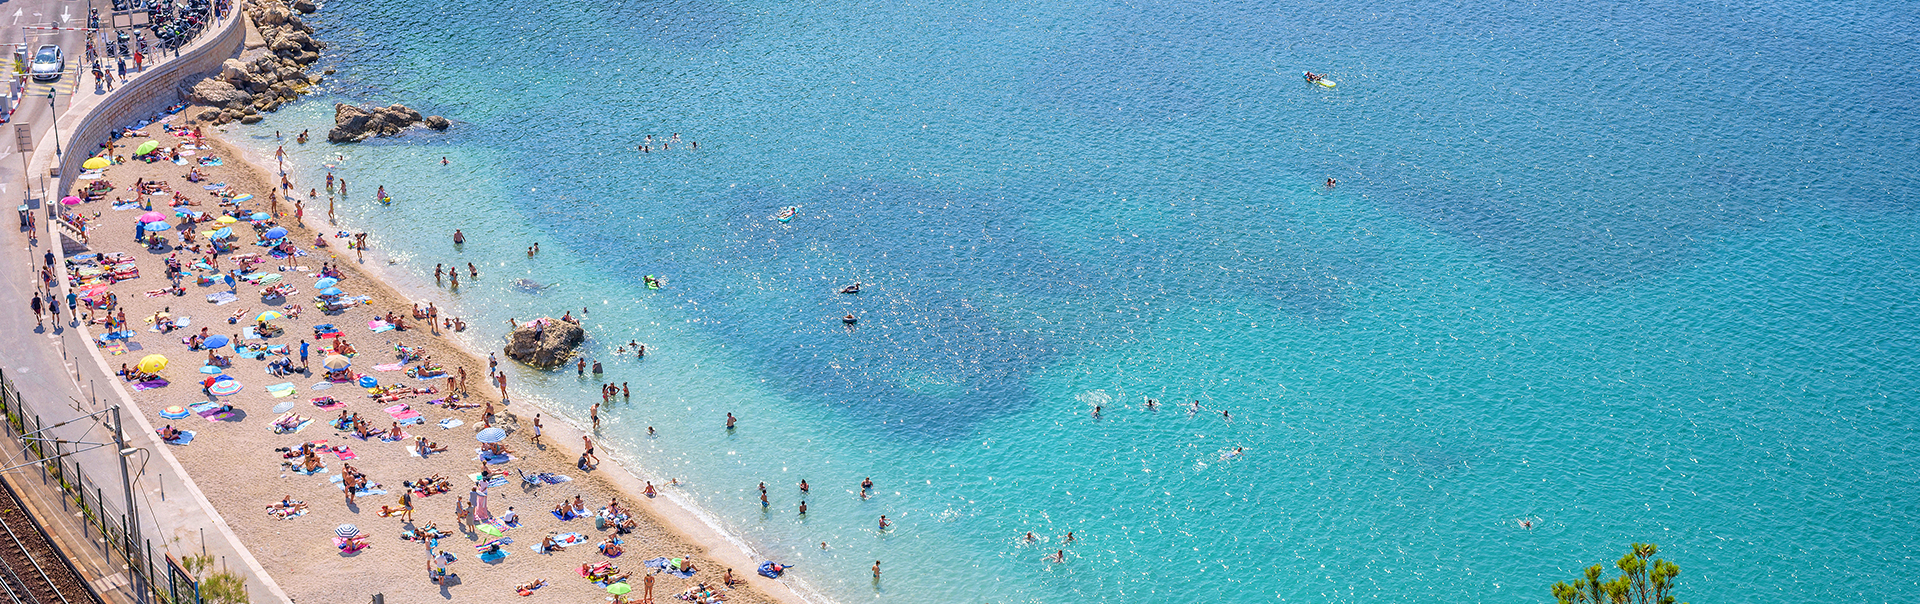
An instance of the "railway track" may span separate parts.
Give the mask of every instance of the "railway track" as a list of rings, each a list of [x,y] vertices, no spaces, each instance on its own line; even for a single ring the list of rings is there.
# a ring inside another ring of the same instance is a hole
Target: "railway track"
[[[0,604],[101,604],[61,558],[57,550],[42,535],[10,489],[0,487]]]

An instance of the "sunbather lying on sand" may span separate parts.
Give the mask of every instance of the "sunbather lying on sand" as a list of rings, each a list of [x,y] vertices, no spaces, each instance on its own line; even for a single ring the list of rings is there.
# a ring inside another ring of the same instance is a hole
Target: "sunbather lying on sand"
[[[521,584],[515,587],[517,594],[523,596],[528,596],[532,595],[533,590],[537,589],[546,585],[545,579],[535,579],[529,582]]]

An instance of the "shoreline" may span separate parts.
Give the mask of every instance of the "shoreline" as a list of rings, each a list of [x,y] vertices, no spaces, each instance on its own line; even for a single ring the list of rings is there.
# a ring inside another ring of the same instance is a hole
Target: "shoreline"
[[[345,516],[336,513],[340,501],[304,491],[300,485],[313,479],[279,469],[280,481],[251,472],[245,458],[255,454],[280,455],[267,453],[264,449],[299,445],[268,429],[271,420],[250,421],[247,412],[267,417],[265,409],[252,403],[262,399],[286,405],[315,395],[296,385],[301,392],[286,401],[275,401],[252,389],[221,400],[241,411],[239,420],[213,420],[213,428],[192,418],[154,421],[141,416],[142,423],[165,424],[201,433],[193,443],[169,447],[194,480],[201,484],[228,527],[246,543],[293,600],[331,599],[342,582],[360,582],[370,589],[402,588],[399,593],[387,593],[398,601],[423,601],[412,597],[418,554],[402,554],[409,546],[386,533],[385,522],[369,514],[398,496],[364,495],[361,503],[348,505]],[[527,413],[541,413],[545,431],[542,445],[534,448],[516,436],[504,443],[516,449],[514,463],[518,468],[578,475],[573,482],[537,487],[506,487],[492,488],[493,510],[517,504],[530,509],[522,516],[524,524],[510,535],[519,539],[508,551],[539,543],[535,527],[551,524],[540,511],[553,501],[531,502],[529,494],[549,497],[558,490],[563,501],[567,495],[589,495],[589,499],[617,499],[625,507],[643,510],[633,516],[641,525],[625,537],[630,555],[610,560],[591,553],[588,561],[605,560],[622,566],[622,570],[645,574],[647,569],[637,563],[642,559],[657,556],[677,557],[691,553],[700,560],[701,572],[686,580],[666,575],[649,576],[661,579],[660,594],[671,594],[695,581],[717,586],[720,572],[731,567],[744,586],[725,592],[730,601],[812,604],[823,600],[805,596],[784,582],[761,577],[752,571],[757,564],[751,548],[720,531],[671,493],[654,501],[642,495],[640,473],[614,460],[610,467],[604,462],[593,472],[582,472],[571,466],[580,449],[562,441],[568,438],[578,438],[583,432],[563,418],[549,422],[539,406],[521,399],[511,403],[501,402],[490,387],[472,384],[477,375],[468,378],[473,395],[465,402],[479,404],[491,401],[501,405],[501,426],[513,432],[524,426]],[[378,270],[378,253],[371,266],[343,256],[345,240],[328,236],[328,248],[312,247],[317,228],[326,228],[324,215],[307,224],[295,221],[290,210],[282,215],[289,241],[311,252],[307,257],[267,260],[264,271],[271,271],[274,264],[284,262],[318,272],[321,262],[337,262],[343,273],[342,286],[371,297],[371,306],[357,306],[336,317],[313,316],[278,320],[290,323],[338,322],[359,350],[354,369],[361,370],[392,354],[384,344],[374,344],[383,336],[420,347],[453,372],[464,365],[476,373],[485,371],[486,360],[451,332],[436,335],[411,324],[409,330],[370,334],[350,329],[357,316],[371,312],[373,316],[391,310],[411,320],[405,310],[417,297],[405,296],[391,276]],[[180,361],[161,373],[175,381],[191,380],[194,351],[181,355],[179,338],[207,329],[218,335],[246,326],[246,321],[234,327],[216,321],[217,315],[239,308],[245,314],[266,301],[252,302],[252,291],[242,291],[240,303],[222,309],[213,304],[195,304],[197,296],[212,291],[226,291],[220,286],[194,286],[189,279],[185,296],[140,296],[136,288],[145,289],[160,281],[166,249],[158,253],[113,232],[133,223],[117,224],[135,216],[106,210],[104,200],[73,208],[88,213],[103,211],[94,224],[116,223],[102,232],[90,234],[92,252],[125,252],[145,268],[148,280],[132,279],[138,286],[119,285],[108,289],[121,295],[121,311],[126,313],[130,329],[141,329],[136,317],[148,317],[165,308],[179,317],[195,317],[202,321],[128,349],[143,351],[114,360],[100,346],[93,347],[111,374],[113,362],[132,363],[147,354],[162,353]],[[382,445],[378,438],[356,443],[340,438],[357,454],[329,462],[360,465],[372,483],[396,486],[406,478],[446,472],[453,487],[464,486],[464,473],[472,469],[465,462],[444,459],[445,454],[432,455],[430,460],[393,454],[410,450],[409,443]],[[276,521],[244,508],[278,500],[283,492],[309,502],[308,516],[335,516],[361,525],[376,547],[321,565],[318,573],[312,562],[318,557],[330,558],[338,553],[323,540],[314,547],[315,534],[325,533],[333,520],[319,521],[308,517]],[[270,170],[248,154],[244,145],[229,140],[234,134],[215,127],[205,135],[206,154],[228,159],[221,167],[199,168],[214,181],[226,181],[235,191],[262,194],[273,189]],[[189,168],[164,161],[143,166],[131,161],[106,169],[116,187],[106,198],[127,198],[134,178],[181,183],[173,188],[199,204],[189,209],[211,211],[216,209],[197,188],[187,186],[180,176]],[[460,599],[482,601],[513,596],[510,589],[501,593],[473,592],[529,579],[512,571],[500,572],[473,562],[455,565],[454,571],[464,578],[450,589],[462,592]],[[425,421],[412,426],[410,435],[427,435],[456,452],[465,446],[471,446],[472,430],[438,430],[439,434],[428,433],[442,417],[463,419],[467,426],[478,427],[478,411],[448,411],[432,405],[421,405]],[[137,413],[156,413],[169,404],[185,405],[208,398],[193,389],[198,385],[187,381],[170,387],[132,392],[130,397],[139,402]],[[549,581],[544,591],[578,592],[581,582],[571,580],[570,566],[543,560],[534,574]],[[452,496],[415,504],[417,522],[423,525],[430,520],[448,521],[446,510],[440,509],[448,500],[463,499],[455,489]],[[251,385],[260,378],[253,361],[236,361],[224,371]],[[288,344],[309,339],[325,347],[325,340],[298,337],[308,326],[289,324],[284,335],[270,336],[269,343]],[[331,412],[294,404],[292,412],[308,418],[313,425],[332,419]],[[326,393],[347,401],[347,410],[364,404],[350,401],[359,398],[350,385]],[[170,144],[186,141],[161,132],[161,123],[148,126],[147,137]],[[395,474],[377,457],[391,457],[395,466],[413,465],[415,474]],[[318,378],[317,374],[263,378],[272,381],[290,379],[305,384]],[[526,567],[526,551],[520,557],[495,563],[508,568]],[[311,292],[300,292],[281,302],[295,306],[307,306],[296,301],[311,297]],[[299,436],[303,440],[326,437],[327,425]],[[169,120],[180,125],[200,107],[190,107]],[[422,380],[399,377],[421,386],[435,385],[443,377]],[[244,204],[258,211],[266,211],[264,200],[257,199]],[[234,255],[259,251],[240,241]],[[574,530],[595,537],[596,532],[562,524],[558,530]],[[443,550],[459,551],[458,557],[465,558],[464,548],[451,547],[443,538]],[[379,566],[369,568],[348,562],[356,557]],[[351,566],[361,566],[351,577],[336,575]],[[184,262],[198,257],[183,249],[177,251]],[[546,555],[554,558],[581,550],[577,548]],[[156,210],[163,206],[163,193],[155,195]],[[442,597],[452,597],[448,586],[439,586]],[[321,490],[341,493],[336,482],[331,490],[322,482]],[[384,383],[395,378],[369,372]],[[368,580],[395,572],[402,573],[383,580]],[[326,354],[323,350],[312,360],[316,365]],[[221,255],[219,265],[227,265],[228,255]],[[291,538],[310,546],[302,550]],[[91,317],[97,320],[103,315],[95,310]],[[242,283],[241,290],[259,286]],[[450,472],[449,462],[461,469]],[[640,593],[636,576],[635,597]],[[179,234],[166,232],[172,240]],[[124,146],[115,153],[127,153]],[[304,575],[307,580],[291,580]]]
[[[667,486],[666,478],[621,463],[618,445],[595,436],[595,446],[607,458],[595,468],[599,478],[611,482],[627,501],[637,502],[678,538],[702,549],[703,553],[734,569],[752,569],[764,558],[754,547],[724,529],[715,517]],[[434,289],[399,272],[401,264],[393,261],[369,230],[368,261],[353,265],[358,272],[404,301],[426,301],[430,299],[444,309],[452,308],[444,290]],[[531,401],[512,396],[508,402],[501,401],[487,389],[480,395],[501,405],[503,414],[526,419],[529,413],[541,415],[544,433],[552,443],[547,448],[557,447],[567,456],[578,457],[581,448],[570,445],[588,433],[588,429]],[[779,580],[767,579],[749,571],[740,575],[761,592],[784,604],[831,604],[835,602],[817,590],[806,588],[804,581],[796,577]],[[224,124],[207,133],[208,140],[217,140],[266,182],[272,182],[271,153],[264,153],[228,139],[231,127],[258,127],[250,125]],[[485,365],[487,351],[476,348],[479,340],[459,337],[449,331],[436,336],[476,365]],[[649,499],[642,495],[646,483],[654,482],[660,497]],[[351,224],[344,219],[332,229],[352,231]],[[297,174],[298,164],[288,161],[288,175]],[[292,230],[312,232],[312,226],[288,227]],[[502,367],[518,362],[503,358]],[[310,144],[333,144],[317,139]],[[190,113],[196,108],[191,107],[182,114]]]

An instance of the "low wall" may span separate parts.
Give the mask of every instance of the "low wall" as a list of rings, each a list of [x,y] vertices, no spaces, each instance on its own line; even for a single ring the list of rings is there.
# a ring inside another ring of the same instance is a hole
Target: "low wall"
[[[65,143],[66,152],[60,159],[59,197],[70,192],[85,160],[119,128],[153,115],[181,100],[177,91],[180,83],[194,75],[218,71],[225,60],[237,56],[246,38],[245,16],[238,1],[228,15],[210,26],[211,30],[204,33],[177,56],[148,69],[98,100],[95,108],[83,117]]]

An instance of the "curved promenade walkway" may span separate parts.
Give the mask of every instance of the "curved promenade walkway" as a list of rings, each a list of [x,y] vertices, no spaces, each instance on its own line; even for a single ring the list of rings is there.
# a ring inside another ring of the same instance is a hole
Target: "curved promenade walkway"
[[[164,551],[178,557],[205,552],[213,556],[216,564],[243,575],[253,602],[292,602],[238,539],[165,446],[157,442],[145,411],[137,408],[96,348],[88,343],[94,334],[63,312],[61,325],[36,326],[28,306],[46,253],[51,251],[59,264],[66,255],[59,228],[49,214],[47,197],[57,200],[73,187],[80,163],[116,129],[139,121],[179,101],[177,85],[187,77],[217,70],[223,61],[238,55],[249,33],[242,13],[236,10],[213,24],[194,43],[111,90],[95,89],[93,81],[79,87],[51,130],[39,133],[26,175],[19,174],[19,157],[10,157],[0,201],[10,207],[25,207],[37,216],[36,230],[13,228],[0,231],[0,310],[0,342],[5,344],[0,367],[46,426],[120,404],[129,422],[128,444],[152,453],[128,458],[144,468],[133,484],[143,533],[158,559]],[[90,477],[118,477],[119,461],[109,448],[74,456]],[[134,601],[130,588],[108,576],[117,569],[81,569],[87,580],[96,582],[108,601]],[[126,501],[115,480],[99,480],[103,498],[110,502]],[[59,432],[61,438],[80,438],[92,424],[82,421]],[[58,293],[63,299],[67,291],[63,279]],[[96,426],[89,439],[102,438]],[[48,177],[57,166],[59,177]]]

